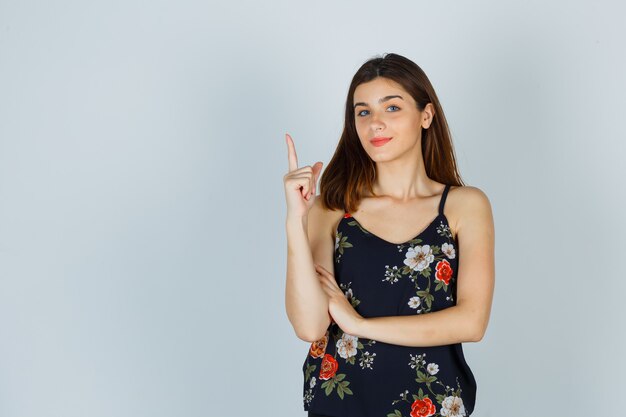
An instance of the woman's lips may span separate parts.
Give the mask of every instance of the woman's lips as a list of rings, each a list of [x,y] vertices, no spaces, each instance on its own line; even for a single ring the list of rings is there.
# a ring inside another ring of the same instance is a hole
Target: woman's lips
[[[370,140],[370,141],[374,146],[378,147],[382,146],[388,142],[393,138],[390,137],[377,137]]]

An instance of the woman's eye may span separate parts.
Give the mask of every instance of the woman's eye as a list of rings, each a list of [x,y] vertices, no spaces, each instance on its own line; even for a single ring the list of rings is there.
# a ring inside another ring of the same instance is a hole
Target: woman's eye
[[[363,110],[359,112],[358,111],[357,116],[358,116],[362,117],[363,115],[362,114],[363,112],[367,112],[367,110]],[[399,107],[394,105],[390,105],[388,108],[388,109],[392,107],[394,107],[399,110],[400,109]]]

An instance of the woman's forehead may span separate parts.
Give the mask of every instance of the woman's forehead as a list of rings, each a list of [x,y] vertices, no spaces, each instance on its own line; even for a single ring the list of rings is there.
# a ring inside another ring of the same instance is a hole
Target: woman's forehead
[[[410,95],[397,83],[391,80],[390,80],[378,78],[369,82],[360,84],[355,90],[353,100],[356,104],[358,102],[368,104],[368,105],[381,103],[389,99],[398,97],[406,101],[411,101]]]

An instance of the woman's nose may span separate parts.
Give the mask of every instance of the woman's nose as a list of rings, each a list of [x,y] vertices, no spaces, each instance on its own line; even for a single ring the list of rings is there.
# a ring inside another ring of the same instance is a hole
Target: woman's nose
[[[371,130],[375,132],[384,129],[385,125],[381,118],[377,116],[373,116],[370,120],[370,122]]]

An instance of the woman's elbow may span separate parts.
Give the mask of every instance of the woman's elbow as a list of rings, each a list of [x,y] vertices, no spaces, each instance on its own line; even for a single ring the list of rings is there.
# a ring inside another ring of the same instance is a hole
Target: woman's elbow
[[[305,329],[295,329],[297,337],[302,340],[306,342],[312,343],[319,340],[324,337],[330,323],[330,318],[327,320],[322,322],[315,326],[310,327]]]

